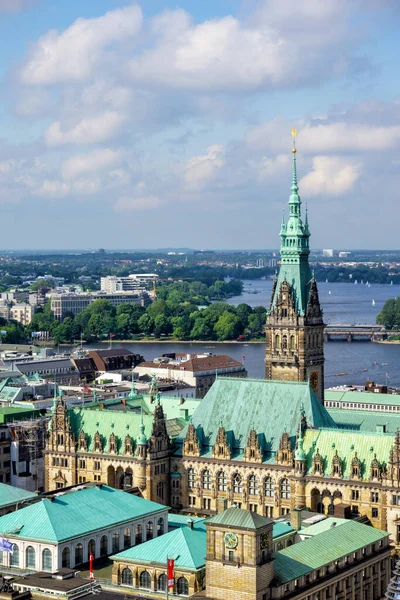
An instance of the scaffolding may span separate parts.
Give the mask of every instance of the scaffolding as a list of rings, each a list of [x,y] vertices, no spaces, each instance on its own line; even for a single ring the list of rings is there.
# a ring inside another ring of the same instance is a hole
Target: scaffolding
[[[44,452],[46,441],[46,435],[48,418],[41,417],[28,420],[15,421],[8,423],[12,441],[11,448],[11,482],[21,488],[21,479],[23,479],[27,485],[22,487],[31,488],[31,491],[44,491]]]

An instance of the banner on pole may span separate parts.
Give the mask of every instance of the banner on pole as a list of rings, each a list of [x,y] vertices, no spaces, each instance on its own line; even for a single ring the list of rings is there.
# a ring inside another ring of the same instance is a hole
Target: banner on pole
[[[168,588],[170,588],[174,586],[174,559],[168,559]]]
[[[13,543],[8,541],[3,538],[0,538],[0,551],[6,552],[13,553]]]

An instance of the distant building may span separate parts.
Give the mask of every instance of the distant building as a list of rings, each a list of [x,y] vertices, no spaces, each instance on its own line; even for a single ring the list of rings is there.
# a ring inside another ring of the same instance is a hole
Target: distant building
[[[47,358],[45,359],[20,361],[16,361],[15,365],[21,373],[29,377],[37,373],[45,379],[56,377],[58,383],[70,384],[79,383],[80,379],[79,375],[71,359],[67,358]]]
[[[139,364],[144,361],[143,357],[139,354],[133,354],[130,350],[123,348],[113,348],[113,349],[89,351],[88,358],[92,360],[95,366],[97,371],[101,372],[114,371],[125,369],[132,370]]]
[[[268,261],[268,266],[272,268],[275,268],[277,265],[277,259],[275,258],[273,258]]]
[[[77,315],[90,305],[93,302],[100,299],[108,300],[113,306],[117,307],[121,304],[128,303],[137,303],[144,306],[151,302],[150,295],[145,292],[126,292],[122,291],[116,293],[100,292],[68,294],[59,294],[53,293],[49,295],[51,300],[51,309],[56,319],[63,320],[68,314]]]
[[[259,257],[256,261],[256,264],[257,268],[263,268],[264,266],[264,259],[260,258]]]
[[[29,325],[31,322],[34,314],[35,308],[31,305],[27,303],[17,303],[11,307],[10,312],[10,319],[14,320],[20,323],[25,326]]]
[[[346,258],[351,255],[351,252],[349,251],[340,251],[338,254],[339,258]]]
[[[140,377],[147,376],[154,374],[161,380],[165,380],[184,383],[189,386],[195,388],[197,398],[203,398],[211,387],[217,376],[229,375],[231,377],[247,377],[247,372],[243,364],[232,358],[226,355],[194,354],[177,354],[173,353],[168,355],[164,355],[152,362],[143,362],[136,367],[135,371]]]
[[[333,257],[334,253],[333,249],[323,249],[322,252],[323,256],[328,257]]]
[[[37,494],[23,490],[13,486],[4,483],[0,483],[0,516],[7,514],[16,510],[22,506],[26,506],[29,501],[35,501],[37,498]]]
[[[101,291],[111,293],[115,293],[121,291],[146,291],[145,283],[151,283],[159,276],[155,274],[132,274],[126,277],[111,276],[101,277]]]

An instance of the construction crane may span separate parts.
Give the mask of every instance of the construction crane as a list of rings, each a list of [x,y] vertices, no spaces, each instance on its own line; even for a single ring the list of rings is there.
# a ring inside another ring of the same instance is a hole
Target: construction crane
[[[192,280],[195,278],[191,277],[168,277],[162,278],[158,277],[154,277],[153,280],[153,292],[154,300],[158,299],[157,298],[157,281],[175,281]]]

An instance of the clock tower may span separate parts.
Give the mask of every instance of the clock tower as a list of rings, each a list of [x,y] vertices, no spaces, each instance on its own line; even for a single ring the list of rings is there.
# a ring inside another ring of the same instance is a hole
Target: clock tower
[[[272,553],[272,533],[273,521],[256,513],[233,506],[205,522],[207,531],[206,570],[206,590],[209,597],[215,599],[235,598],[235,600],[270,600],[270,584],[274,575]]]
[[[293,174],[289,207],[289,216],[287,224],[283,218],[281,228],[280,271],[274,282],[270,306],[267,312],[266,335],[266,379],[276,379],[296,381],[309,381],[312,389],[323,402],[324,384],[324,325],[322,311],[320,306],[316,281],[309,264],[309,241],[310,235],[307,210],[304,223],[301,217],[301,200],[298,193],[295,140],[296,130],[292,130],[293,140]]]

